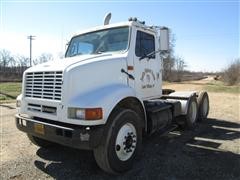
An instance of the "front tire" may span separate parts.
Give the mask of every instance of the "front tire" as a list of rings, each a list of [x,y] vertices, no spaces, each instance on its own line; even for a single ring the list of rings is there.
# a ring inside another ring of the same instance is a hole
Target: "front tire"
[[[142,139],[142,135],[141,120],[139,116],[134,111],[127,109],[119,109],[110,117],[109,122],[106,127],[106,133],[103,138],[103,142],[94,150],[94,155],[97,163],[100,168],[109,173],[115,174],[127,171],[131,168],[136,157],[141,147]]]

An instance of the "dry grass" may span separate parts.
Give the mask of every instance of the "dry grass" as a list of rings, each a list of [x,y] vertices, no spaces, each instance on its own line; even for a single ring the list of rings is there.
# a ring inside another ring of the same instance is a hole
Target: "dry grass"
[[[7,83],[1,83],[0,86],[0,104],[1,102],[3,103],[12,102],[12,100],[15,100],[17,96],[21,93],[21,83],[19,82],[9,82]]]

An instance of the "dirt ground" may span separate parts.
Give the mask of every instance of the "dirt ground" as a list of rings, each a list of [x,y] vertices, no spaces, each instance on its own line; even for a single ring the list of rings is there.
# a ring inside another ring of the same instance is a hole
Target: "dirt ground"
[[[210,112],[208,120],[198,124],[194,130],[190,131],[185,131],[177,129],[164,136],[157,133],[149,137],[144,138],[142,153],[134,165],[133,169],[126,173],[118,176],[109,175],[103,172],[97,165],[91,151],[82,151],[61,146],[57,146],[50,149],[40,148],[30,143],[25,134],[17,130],[15,126],[14,115],[16,111],[14,104],[4,104],[0,105],[0,113],[1,117],[0,122],[1,128],[0,135],[1,153],[0,151],[1,169],[0,179],[99,179],[164,179],[169,180],[184,179],[222,179],[226,180],[235,179],[240,179],[240,128],[239,105],[239,94],[219,93],[209,93],[210,99]],[[163,86],[166,88],[172,88],[178,90],[201,90],[204,84],[211,79],[175,84],[167,84]]]

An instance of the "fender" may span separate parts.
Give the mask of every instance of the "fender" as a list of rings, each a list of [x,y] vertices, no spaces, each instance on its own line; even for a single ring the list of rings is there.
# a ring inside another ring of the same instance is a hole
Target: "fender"
[[[115,85],[110,85],[92,90],[83,94],[81,94],[71,99],[66,107],[90,108],[102,107],[103,111],[103,119],[99,120],[91,121],[82,120],[78,120],[80,125],[96,125],[105,124],[108,118],[108,117],[115,106],[123,99],[129,97],[136,97],[136,94],[134,90],[128,86],[123,84],[113,84]],[[76,124],[76,119],[75,122]]]
[[[190,98],[191,96],[195,96],[197,92],[195,91],[180,91],[178,92],[174,92],[169,94],[169,96],[173,96],[182,97]],[[187,100],[178,100],[181,104],[181,113],[182,115],[186,115],[187,113],[188,105],[189,101]]]

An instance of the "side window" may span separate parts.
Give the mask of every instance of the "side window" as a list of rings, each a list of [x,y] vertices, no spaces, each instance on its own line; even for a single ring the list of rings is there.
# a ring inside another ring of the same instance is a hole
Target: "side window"
[[[155,52],[155,40],[153,35],[143,32],[139,31],[138,31],[137,32],[136,45],[135,49],[135,53],[137,57],[141,57],[145,55],[147,55],[153,52],[154,50]],[[150,58],[155,58],[155,53],[154,55]]]

